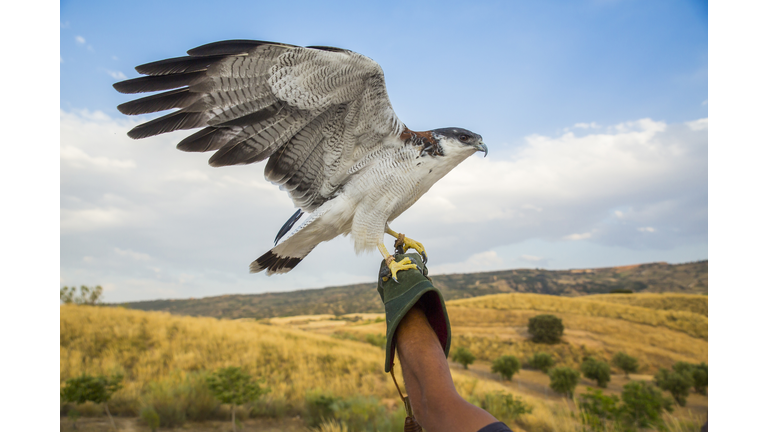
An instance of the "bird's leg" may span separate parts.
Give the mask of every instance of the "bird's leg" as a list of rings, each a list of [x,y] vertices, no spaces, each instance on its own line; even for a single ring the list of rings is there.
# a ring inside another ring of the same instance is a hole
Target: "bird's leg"
[[[386,281],[390,275],[397,283],[397,279],[396,275],[398,271],[404,270],[415,269],[420,270],[418,266],[412,263],[410,259],[406,257],[401,260],[402,261],[397,262],[393,256],[387,251],[386,247],[383,243],[379,243],[378,248],[380,252],[383,256],[385,258],[386,264],[389,270],[389,275],[385,274],[379,275]]]
[[[391,235],[397,239],[394,245],[396,253],[405,253],[410,249],[414,249],[422,256],[424,264],[428,263],[427,262],[427,255],[424,247],[421,243],[409,238],[405,237],[404,234],[393,231],[387,224],[385,227],[385,232],[390,235]]]

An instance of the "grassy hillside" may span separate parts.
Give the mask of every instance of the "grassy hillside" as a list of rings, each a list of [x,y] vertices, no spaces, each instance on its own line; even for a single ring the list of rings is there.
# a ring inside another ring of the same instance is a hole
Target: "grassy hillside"
[[[708,289],[708,261],[701,261],[692,263],[673,265],[657,263],[598,269],[551,271],[534,269],[528,269],[466,274],[438,275],[433,276],[434,284],[441,289],[446,300],[470,298],[492,294],[517,292],[572,296],[606,293],[616,289],[630,289],[636,292],[666,292],[706,294]],[[230,295],[197,299],[160,300],[126,303],[122,305],[131,309],[164,311],[179,315],[206,316],[221,318],[264,318],[286,316],[328,314],[339,315],[356,312],[383,312],[383,308],[375,290],[375,284],[369,283],[319,289],[252,295]]]
[[[83,373],[96,374],[124,373],[124,386],[114,397],[109,407],[113,413],[135,417],[143,406],[153,406],[166,417],[186,413],[186,420],[203,421],[219,418],[225,430],[226,411],[209,395],[203,381],[206,373],[225,366],[241,366],[272,389],[260,402],[238,415],[253,417],[244,424],[274,424],[275,430],[308,430],[312,401],[332,396],[348,405],[348,415],[376,415],[377,431],[402,430],[402,416],[394,386],[382,369],[384,352],[377,346],[352,339],[385,332],[379,314],[331,315],[265,319],[260,322],[177,316],[161,312],[145,312],[121,308],[62,305],[60,317],[60,382]],[[523,371],[516,383],[503,381],[489,371],[488,361],[505,352],[524,357],[530,352],[548,350],[556,354],[559,364],[572,364],[583,354],[609,355],[619,348],[639,357],[644,371],[679,360],[706,361],[707,340],[661,325],[655,327],[614,317],[602,307],[587,307],[580,303],[607,304],[584,299],[565,299],[551,296],[510,294],[508,300],[494,299],[495,308],[482,298],[448,302],[454,335],[454,346],[467,346],[481,358],[469,371],[452,367],[455,385],[462,396],[476,404],[498,397],[498,393],[515,395],[534,410],[516,419],[503,418],[504,412],[493,413],[517,430],[531,432],[580,431],[572,403],[546,395],[546,375],[533,371]],[[518,307],[555,308],[567,327],[564,344],[535,346],[527,341],[524,329],[527,319],[540,311]],[[689,411],[678,412],[699,427],[706,414],[706,396],[689,401]],[[675,416],[667,416],[667,424],[673,432],[686,430]],[[590,383],[583,380],[576,393],[583,392]],[[620,393],[620,384],[613,384],[607,391]],[[88,411],[89,406],[78,406],[80,411]],[[137,430],[149,430],[139,424]],[[649,379],[645,375],[633,379]]]

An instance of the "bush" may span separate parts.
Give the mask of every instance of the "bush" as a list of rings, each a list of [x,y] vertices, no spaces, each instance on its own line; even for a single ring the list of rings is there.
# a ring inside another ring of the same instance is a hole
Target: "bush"
[[[706,389],[708,385],[708,365],[703,362],[697,365],[685,362],[678,362],[673,365],[674,371],[680,374],[687,374],[691,378],[695,392],[701,394],[706,395]]]
[[[220,369],[206,377],[206,382],[211,393],[222,403],[230,405],[232,422],[234,432],[236,421],[236,407],[256,400],[264,394],[268,393],[270,389],[261,387],[257,381],[253,381],[250,375],[239,367],[226,367]]]
[[[628,377],[629,373],[633,373],[637,372],[638,368],[638,363],[637,359],[623,352],[618,352],[613,356],[612,361],[613,365],[620,369],[620,370],[624,371],[626,377]]]
[[[578,371],[567,367],[559,367],[549,371],[550,383],[550,387],[556,392],[573,399],[573,392],[580,379],[581,375]]]
[[[539,352],[534,355],[529,361],[529,365],[534,368],[540,370],[545,373],[554,365],[554,361],[553,356],[547,353]]]
[[[532,336],[532,342],[545,343],[551,344],[560,342],[564,329],[561,319],[553,315],[545,314],[529,318],[528,331]]]
[[[620,414],[624,424],[640,428],[646,428],[654,426],[659,429],[662,429],[662,420],[661,415],[664,410],[672,412],[672,401],[662,395],[660,391],[647,382],[632,381],[624,386],[621,397],[623,404]]]
[[[687,402],[687,397],[689,393],[689,389],[693,386],[693,380],[691,376],[683,370],[683,372],[671,371],[663,368],[658,371],[654,378],[654,381],[659,388],[669,391],[677,403],[683,408]]]
[[[492,373],[499,373],[504,379],[509,380],[520,370],[521,366],[520,362],[515,356],[502,356],[495,360],[492,365]]]
[[[383,349],[386,347],[386,340],[387,340],[385,335],[377,334],[365,334],[365,341],[370,344],[379,347]]]
[[[495,417],[499,420],[509,424],[515,421],[521,416],[532,412],[532,407],[525,403],[521,398],[517,398],[510,394],[499,391],[495,392],[487,393],[480,398],[472,398],[471,402],[485,410]]]
[[[581,423],[590,430],[601,431],[606,430],[607,422],[616,419],[619,411],[619,398],[614,395],[603,395],[602,390],[596,389],[588,388],[586,393],[579,396],[580,400],[578,405],[580,414]]]
[[[459,347],[453,352],[451,356],[452,360],[461,364],[464,366],[464,369],[468,369],[468,365],[473,364],[476,358],[468,349],[463,347]]]
[[[69,379],[65,381],[65,386],[60,392],[60,397],[63,401],[81,404],[88,402],[92,402],[98,404],[103,404],[105,410],[108,416],[113,429],[116,429],[115,425],[108,407],[108,403],[112,395],[118,390],[122,388],[121,382],[123,379],[123,374],[116,374],[108,378],[104,376],[92,376],[84,374],[79,377]]]
[[[596,431],[604,431],[608,430],[617,431],[633,431],[639,428],[654,428],[654,430],[665,430],[661,415],[664,410],[671,411],[672,401],[664,397],[660,391],[649,383],[633,381],[624,386],[621,397],[621,405],[618,397],[611,395],[604,395],[601,390],[588,388],[587,393],[580,395],[579,409],[581,422],[585,430]],[[608,422],[613,422],[612,426]]]
[[[586,378],[595,380],[598,386],[602,388],[606,388],[607,384],[610,380],[610,367],[608,363],[599,361],[592,357],[587,357],[582,363],[580,369]]]
[[[151,407],[147,406],[142,409],[140,413],[140,417],[144,422],[149,427],[152,432],[156,431],[160,425],[160,419],[158,413]]]
[[[380,432],[397,431],[402,429],[405,418],[405,410],[400,406],[395,412],[387,413],[386,409],[377,398],[370,396],[357,396],[349,398],[341,398],[322,390],[317,389],[308,392],[305,398],[306,408],[306,422],[311,427],[318,427],[323,430],[375,431]],[[335,429],[330,426],[335,425]]]

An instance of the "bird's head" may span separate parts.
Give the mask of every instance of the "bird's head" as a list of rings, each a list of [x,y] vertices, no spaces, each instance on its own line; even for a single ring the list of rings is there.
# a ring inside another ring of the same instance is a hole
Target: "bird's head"
[[[432,131],[434,136],[438,141],[446,155],[453,153],[469,155],[477,151],[483,151],[487,157],[488,150],[487,146],[483,143],[481,136],[463,128],[441,128]]]

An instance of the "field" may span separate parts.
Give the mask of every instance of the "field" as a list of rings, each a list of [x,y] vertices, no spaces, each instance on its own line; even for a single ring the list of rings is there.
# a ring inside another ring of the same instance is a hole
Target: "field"
[[[280,318],[225,320],[102,307],[61,306],[60,382],[83,373],[98,374],[124,373],[124,388],[114,395],[109,408],[126,430],[150,430],[135,418],[143,406],[151,405],[181,415],[187,422],[183,430],[226,430],[226,410],[207,393],[202,378],[206,372],[225,366],[242,366],[272,390],[257,403],[239,412],[246,430],[321,430],[307,417],[314,395],[324,394],[343,399],[354,406],[376,413],[377,430],[402,430],[402,413],[394,386],[383,372],[383,352],[379,346],[385,326],[382,314],[313,315]],[[619,350],[639,358],[641,370],[630,379],[647,380],[661,367],[669,367],[676,361],[707,362],[707,329],[706,296],[670,294],[600,295],[570,298],[531,294],[503,294],[448,302],[453,334],[453,349],[462,345],[478,355],[478,361],[467,370],[452,364],[455,384],[465,398],[476,402],[498,391],[515,395],[533,408],[533,412],[509,421],[517,431],[579,431],[571,412],[576,407],[548,390],[548,376],[533,370],[523,370],[511,383],[490,372],[490,361],[505,353],[525,359],[537,351],[551,352],[561,365],[576,366],[585,354],[608,359]],[[559,315],[567,329],[562,343],[553,345],[534,344],[527,339],[527,319],[542,312]],[[693,430],[707,419],[707,396],[690,395],[687,408],[678,408],[665,419],[672,430]],[[626,378],[615,370],[607,391],[618,395]],[[99,407],[79,406],[80,411],[97,416]],[[78,430],[88,430],[88,424],[104,420],[87,418]],[[577,390],[578,394],[594,383],[583,379]],[[73,407],[62,406],[63,413]],[[65,416],[61,424],[69,426]]]

